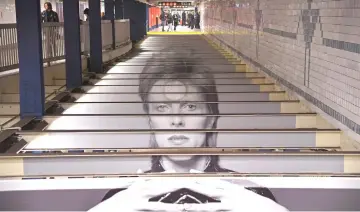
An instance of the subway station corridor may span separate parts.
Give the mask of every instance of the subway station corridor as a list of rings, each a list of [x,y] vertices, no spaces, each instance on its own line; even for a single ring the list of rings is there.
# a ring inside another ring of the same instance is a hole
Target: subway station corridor
[[[196,170],[210,174],[230,174],[244,176],[276,174],[285,175],[301,175],[321,173],[333,175],[352,174],[357,173],[360,158],[352,153],[356,149],[341,149],[341,131],[328,123],[298,100],[289,99],[289,95],[263,74],[252,70],[240,59],[234,57],[226,50],[211,42],[203,35],[164,35],[152,35],[140,43],[130,52],[107,66],[104,74],[88,74],[83,85],[68,92],[61,93],[58,101],[49,108],[41,121],[33,120],[27,125],[29,129],[19,131],[13,139],[21,138],[12,150],[20,160],[16,166],[9,166],[7,171],[20,178],[56,178],[116,177],[146,173],[153,175],[172,170],[182,174]],[[255,188],[255,192],[270,198],[275,198],[272,194]]]
[[[33,129],[19,133],[27,144],[17,152],[21,155],[30,153],[47,154],[54,152],[69,153],[78,153],[70,158],[58,157],[24,158],[24,175],[50,175],[109,174],[136,173],[138,169],[145,171],[150,169],[148,148],[152,146],[155,154],[205,154],[210,150],[205,147],[213,147],[212,154],[220,154],[220,167],[240,173],[354,173],[357,168],[347,161],[347,154],[341,153],[340,131],[329,124],[297,100],[289,100],[287,94],[261,74],[250,70],[238,59],[232,57],[225,51],[212,46],[204,36],[152,36],[146,39],[128,55],[109,65],[107,73],[89,76],[85,84],[62,97],[59,102],[51,107],[41,122],[32,124]],[[178,168],[182,172],[197,168],[195,164]],[[91,155],[98,153],[84,161],[81,152]],[[100,153],[113,155],[99,161]],[[105,164],[116,163],[116,168]],[[252,166],[246,165],[250,159]],[[166,151],[162,148],[174,148]],[[195,151],[194,147],[202,148]],[[52,163],[58,164],[55,168]]]
[[[235,26],[250,29],[250,25],[226,23],[228,10],[221,11],[223,21],[220,25],[216,10],[225,6],[212,7],[214,3],[199,1],[197,7],[202,12],[200,29],[191,29],[187,26],[179,26],[177,31],[164,32],[155,17],[161,8],[129,0],[123,0],[121,20],[104,20],[98,23],[92,19],[98,11],[92,12],[89,23],[83,22],[73,25],[69,22],[39,26],[39,41],[32,52],[26,50],[24,35],[18,30],[18,43],[7,43],[0,38],[0,55],[19,54],[18,58],[6,56],[0,67],[0,85],[0,211],[88,211],[92,212],[183,211],[252,211],[256,212],[315,211],[360,211],[358,199],[360,195],[360,140],[348,132],[357,134],[356,124],[335,112],[331,113],[322,108],[331,107],[308,95],[298,87],[291,73],[302,79],[309,89],[314,81],[310,72],[296,73],[298,61],[278,54],[294,55],[285,39],[280,40],[283,52],[272,51],[273,31],[257,28],[252,32],[236,31]],[[25,26],[25,14],[18,24],[1,27],[15,33],[17,28],[32,31]],[[246,21],[248,13],[243,9],[237,15]],[[278,64],[268,65],[275,58],[282,58]],[[98,2],[91,0],[90,8],[98,6]],[[50,48],[56,48],[55,55],[49,56]],[[78,17],[78,10],[72,10],[72,17]],[[317,68],[305,56],[304,61]],[[116,6],[112,5],[111,9],[113,17]],[[144,10],[151,11],[145,18]],[[72,26],[80,29],[70,32]],[[135,17],[134,11],[138,11],[140,15]]]

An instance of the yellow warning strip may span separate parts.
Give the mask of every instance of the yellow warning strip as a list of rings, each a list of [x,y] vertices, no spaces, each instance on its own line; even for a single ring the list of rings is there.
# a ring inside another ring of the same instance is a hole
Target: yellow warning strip
[[[164,32],[160,31],[160,32],[153,31],[151,32],[146,33],[149,35],[199,35],[203,34],[203,33],[199,31],[199,32],[192,31],[188,32],[173,32],[175,31],[169,32]]]

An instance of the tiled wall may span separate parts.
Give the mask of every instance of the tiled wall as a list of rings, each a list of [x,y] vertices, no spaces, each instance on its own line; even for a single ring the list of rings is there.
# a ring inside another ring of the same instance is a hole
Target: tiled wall
[[[209,37],[233,48],[245,58],[251,61],[260,68],[283,83],[332,116],[360,134],[360,0],[239,0],[235,1],[213,0],[202,4],[202,24],[205,32],[210,33]]]

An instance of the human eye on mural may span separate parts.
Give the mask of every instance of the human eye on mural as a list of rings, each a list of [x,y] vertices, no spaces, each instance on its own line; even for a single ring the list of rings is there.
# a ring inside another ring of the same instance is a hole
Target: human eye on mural
[[[184,103],[182,107],[185,112],[196,111],[198,108],[196,104],[190,103]]]

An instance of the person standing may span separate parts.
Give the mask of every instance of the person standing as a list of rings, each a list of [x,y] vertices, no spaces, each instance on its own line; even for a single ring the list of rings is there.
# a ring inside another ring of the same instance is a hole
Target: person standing
[[[182,26],[185,26],[186,24],[186,14],[184,10],[182,13]]]
[[[89,8],[85,8],[87,9],[84,9],[83,13],[85,17],[85,21],[88,21],[89,12]]]
[[[175,32],[178,25],[180,20],[180,17],[178,13],[175,13],[173,16],[174,28],[174,30]]]
[[[58,14],[54,11],[53,12],[52,5],[50,2],[45,2],[44,5],[44,10],[41,15],[41,18],[43,23],[46,22],[59,22],[59,18]]]
[[[195,21],[195,17],[193,13],[190,13],[190,28],[193,29],[194,29]]]
[[[43,59],[47,60],[47,65],[50,66],[50,62],[53,57],[57,56],[56,53],[56,42],[60,35],[58,31],[56,26],[47,26],[43,27],[43,34],[45,42],[45,49],[44,47],[45,53],[45,58]],[[55,22],[59,22],[59,18],[58,14],[54,11],[53,12],[52,4],[49,2],[45,2],[44,5],[44,10],[41,14],[41,21],[42,23]]]
[[[101,20],[106,20],[105,12],[101,12]]]
[[[167,14],[167,15],[168,31],[167,29],[168,33],[170,31],[172,31],[173,19],[173,17],[170,12]]]
[[[195,27],[196,29],[200,29],[200,13],[198,12],[196,12],[195,21]]]
[[[162,28],[163,33],[165,31],[166,17],[164,11],[162,11],[160,15],[160,17]]]
[[[187,23],[189,29],[191,26],[191,14],[190,11],[187,15]]]

